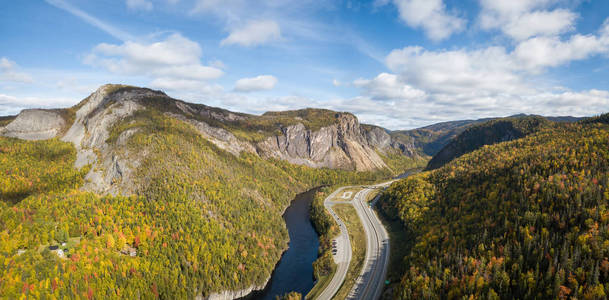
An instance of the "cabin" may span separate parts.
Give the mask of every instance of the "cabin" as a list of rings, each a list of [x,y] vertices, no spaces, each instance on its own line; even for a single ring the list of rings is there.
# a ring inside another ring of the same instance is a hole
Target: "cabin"
[[[137,254],[137,249],[133,247],[127,246],[125,246],[120,252],[122,253],[120,254],[127,255],[133,257],[135,257]]]

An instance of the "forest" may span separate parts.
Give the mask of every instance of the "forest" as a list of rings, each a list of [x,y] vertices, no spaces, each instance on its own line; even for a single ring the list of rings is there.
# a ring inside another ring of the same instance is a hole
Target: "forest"
[[[456,158],[480,148],[485,145],[489,145],[521,138],[547,127],[553,126],[556,123],[540,116],[515,116],[513,117],[501,118],[488,121],[480,124],[476,124],[466,129],[461,133],[452,139],[437,153],[432,158],[425,169],[430,170],[436,169]]]
[[[458,158],[439,169],[418,174],[394,183],[381,197],[381,207],[386,214],[401,221],[405,232],[414,241],[407,249],[403,262],[405,271],[401,281],[393,286],[394,297],[401,299],[463,299],[467,298],[498,299],[597,299],[606,298],[609,290],[609,126],[605,115],[577,123],[563,123],[546,127],[523,138],[484,147]]]
[[[124,120],[112,128],[108,141],[114,154],[144,156],[132,184],[136,191],[135,195],[99,195],[81,190],[90,167],[79,170],[73,168],[76,152],[74,146],[55,139],[46,141],[26,141],[0,137],[0,296],[11,299],[27,298],[150,299],[183,299],[225,290],[236,290],[265,282],[287,245],[288,236],[281,214],[295,194],[320,185],[375,181],[392,175],[389,170],[377,172],[353,172],[297,166],[283,161],[265,160],[253,154],[232,155],[207,141],[190,125],[150,108]],[[138,131],[120,146],[115,138],[123,131],[137,127]]]

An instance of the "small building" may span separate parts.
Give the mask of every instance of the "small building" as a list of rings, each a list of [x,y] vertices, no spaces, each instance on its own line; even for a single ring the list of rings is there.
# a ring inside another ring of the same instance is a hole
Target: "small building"
[[[61,258],[65,258],[65,255],[63,250],[61,249],[57,249],[56,252],[57,256]]]
[[[120,254],[127,255],[133,257],[135,257],[137,254],[137,249],[133,247],[127,246],[125,246],[120,252],[122,253]]]

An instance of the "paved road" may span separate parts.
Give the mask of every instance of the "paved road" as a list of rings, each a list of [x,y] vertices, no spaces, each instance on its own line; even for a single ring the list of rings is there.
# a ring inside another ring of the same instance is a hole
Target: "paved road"
[[[336,195],[347,187],[342,187],[337,190],[326,198],[324,202],[325,207],[339,225],[340,229],[340,235],[335,238],[337,245],[337,254],[333,255],[335,263],[337,264],[337,270],[328,286],[320,294],[317,299],[324,300],[332,299],[342,285],[346,276],[352,256],[352,251],[348,232],[344,223],[332,209],[334,202],[331,201]]]
[[[323,204],[339,225],[341,233],[336,239],[337,243],[337,254],[333,257],[338,266],[337,271],[329,284],[317,299],[324,300],[332,299],[342,285],[345,279],[351,259],[352,253],[348,232],[346,227],[342,221],[332,209],[333,205],[339,203],[349,203],[354,206],[363,225],[367,238],[366,258],[361,273],[348,297],[350,299],[378,299],[382,292],[387,271],[389,256],[389,238],[387,232],[374,212],[366,201],[369,193],[376,189],[386,187],[394,181],[390,181],[379,185],[365,187],[355,195],[353,200],[349,202],[340,201],[336,202],[332,201],[338,193],[349,187],[344,187],[340,188],[326,198]]]
[[[353,204],[364,227],[367,238],[367,242],[366,255],[363,267],[357,280],[347,299],[357,299],[374,300],[380,298],[383,289],[388,267],[390,250],[389,239],[389,235],[379,219],[371,207],[366,201],[370,192],[377,188],[388,186],[392,182],[388,182],[371,188],[366,188],[356,195],[353,201]]]

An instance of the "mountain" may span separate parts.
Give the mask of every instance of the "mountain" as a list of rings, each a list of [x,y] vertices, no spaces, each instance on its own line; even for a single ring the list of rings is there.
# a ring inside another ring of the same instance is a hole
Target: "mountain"
[[[481,119],[477,120],[465,120],[445,122],[439,123],[416,129],[410,130],[393,131],[389,134],[396,140],[405,144],[412,144],[422,155],[431,156],[435,155],[438,152],[453,138],[462,132],[471,125],[482,123],[492,119]]]
[[[606,115],[574,123],[559,123],[548,126],[521,138],[480,148],[457,158],[438,169],[421,173],[394,183],[383,195],[380,201],[382,209],[388,216],[401,222],[403,231],[411,242],[403,245],[405,254],[400,278],[393,278],[393,299],[438,298],[442,299],[465,298],[506,299],[604,299],[609,291],[609,215],[609,128]]]
[[[313,109],[284,112],[269,112],[259,117],[174,99],[159,91],[119,85],[105,85],[72,108],[51,110],[25,110],[17,116],[3,119],[0,125],[0,244],[0,295],[16,299],[24,294],[31,297],[82,298],[93,295],[107,299],[148,298],[240,297],[265,286],[275,265],[288,245],[288,234],[281,216],[295,194],[320,185],[367,183],[396,175],[409,165],[422,163],[381,128],[361,125],[353,114]]]
[[[481,118],[483,119],[451,121],[439,123],[416,129],[408,130],[401,130],[393,131],[389,133],[394,140],[407,145],[412,145],[416,152],[423,156],[432,157],[437,154],[456,137],[470,127],[479,124],[501,118]],[[559,116],[555,117],[543,117],[548,120],[556,122],[576,122],[583,119],[582,118],[567,116]],[[542,117],[536,115],[519,114],[511,116],[511,118],[524,117]]]
[[[543,117],[537,116],[517,116],[505,118],[496,119],[472,126],[466,129],[454,138],[436,154],[432,158],[428,163],[426,170],[437,169],[452,160],[458,157],[475,150],[483,146],[518,139],[551,125],[551,121]]]
[[[132,192],[129,186],[112,187],[123,182],[123,177],[129,177],[133,169],[137,168],[138,160],[134,160],[114,150],[124,145],[131,135],[140,130],[137,126],[125,124],[125,120],[133,121],[144,111],[154,108],[162,112],[164,116],[190,124],[206,139],[218,147],[238,156],[242,152],[254,154],[267,159],[272,158],[312,167],[363,171],[378,170],[388,167],[377,151],[394,153],[396,149],[408,157],[416,156],[412,151],[407,151],[406,147],[393,139],[381,128],[361,127],[356,117],[351,114],[318,109],[281,112],[268,112],[261,116],[238,113],[199,104],[193,104],[170,98],[162,92],[125,86],[109,85],[102,87],[75,107],[63,110],[26,110],[19,114],[14,121],[0,129],[0,135],[31,140],[47,139],[57,137],[76,146],[78,152],[77,167],[90,163],[102,168],[94,168],[88,176],[93,191]]]
[[[604,114],[597,116],[580,120],[581,123],[584,124],[589,124],[600,123],[609,124],[609,113],[605,114]]]

